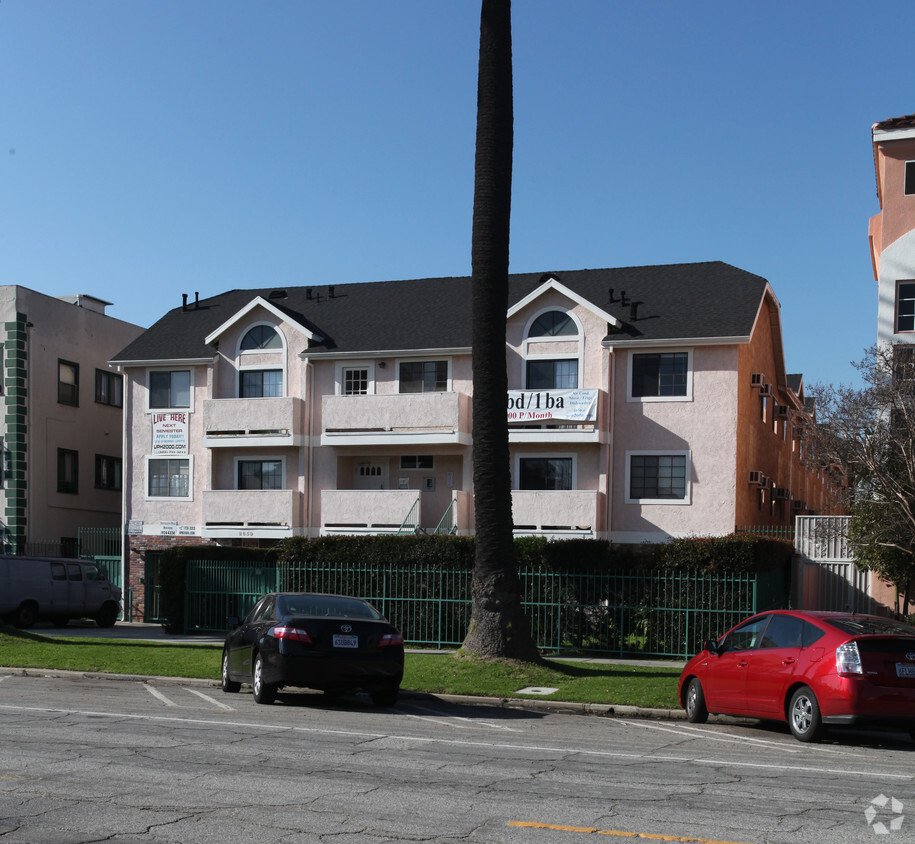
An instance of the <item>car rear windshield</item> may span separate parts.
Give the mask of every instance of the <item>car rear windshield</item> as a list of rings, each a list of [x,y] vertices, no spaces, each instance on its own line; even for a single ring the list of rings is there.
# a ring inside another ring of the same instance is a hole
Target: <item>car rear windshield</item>
[[[841,617],[828,619],[828,623],[844,632],[854,635],[860,635],[864,634],[906,636],[915,637],[915,627],[889,619],[885,619],[873,617],[853,617]]]
[[[340,596],[302,595],[291,595],[279,597],[279,614],[285,616],[320,617],[363,619],[380,619],[384,617],[371,606],[360,599]]]

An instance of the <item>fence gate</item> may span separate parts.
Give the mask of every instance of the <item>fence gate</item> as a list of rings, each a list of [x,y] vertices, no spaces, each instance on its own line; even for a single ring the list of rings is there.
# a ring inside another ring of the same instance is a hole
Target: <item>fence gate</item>
[[[798,609],[871,613],[873,609],[870,593],[870,572],[857,570],[847,542],[849,516],[803,516],[796,519],[795,543],[796,555],[792,575],[792,606]]]

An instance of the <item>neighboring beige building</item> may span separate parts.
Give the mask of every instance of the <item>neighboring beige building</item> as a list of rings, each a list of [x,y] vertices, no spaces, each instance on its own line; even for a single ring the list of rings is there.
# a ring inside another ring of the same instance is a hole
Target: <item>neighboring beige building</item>
[[[108,302],[86,295],[55,298],[18,285],[0,286],[0,352],[2,360],[0,439],[2,443],[2,476],[0,526],[3,550],[15,553],[73,553],[80,528],[119,528],[121,524],[123,402],[122,376],[107,365],[112,354],[144,333],[144,328],[104,315]]]

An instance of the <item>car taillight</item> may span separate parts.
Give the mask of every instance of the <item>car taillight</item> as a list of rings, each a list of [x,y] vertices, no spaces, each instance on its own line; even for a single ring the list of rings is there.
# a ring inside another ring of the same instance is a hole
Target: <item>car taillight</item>
[[[270,633],[274,638],[305,643],[311,643],[312,641],[306,630],[300,628],[278,625],[272,628]]]
[[[403,636],[399,633],[389,633],[383,635],[380,639],[378,645],[379,648],[383,647],[403,644]]]
[[[853,641],[839,646],[836,650],[836,668],[838,674],[863,674],[863,670],[859,651],[857,643]]]

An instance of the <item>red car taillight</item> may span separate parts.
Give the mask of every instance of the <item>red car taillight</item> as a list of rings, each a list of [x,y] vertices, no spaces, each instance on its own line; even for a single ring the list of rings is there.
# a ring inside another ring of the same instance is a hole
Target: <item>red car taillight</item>
[[[379,648],[388,646],[399,645],[403,645],[403,636],[399,633],[392,633],[384,634],[380,639],[378,645]]]
[[[857,642],[852,641],[839,646],[836,650],[836,667],[837,673],[841,675],[852,674],[864,674]]]
[[[274,638],[311,644],[312,640],[306,630],[300,628],[278,625],[271,629],[270,633]]]

